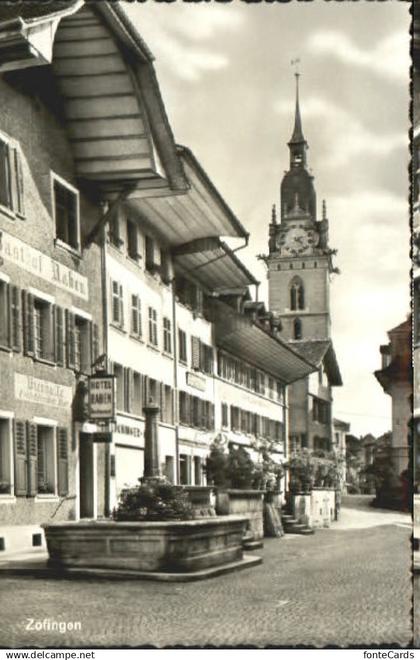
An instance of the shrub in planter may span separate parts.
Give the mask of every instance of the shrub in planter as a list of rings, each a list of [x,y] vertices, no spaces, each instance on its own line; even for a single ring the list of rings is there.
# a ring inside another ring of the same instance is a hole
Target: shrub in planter
[[[121,493],[118,505],[113,512],[113,518],[118,521],[159,521],[182,520],[189,520],[193,518],[193,509],[186,492],[181,488],[165,482],[157,482],[141,483],[138,487],[124,489]]]
[[[207,477],[207,481],[215,486],[225,488],[230,486],[230,482],[227,469],[228,457],[224,450],[222,443],[217,439],[211,444],[210,452],[206,460],[205,470]]]
[[[220,488],[249,489],[257,489],[261,488],[263,480],[263,471],[262,466],[256,465],[252,460],[247,451],[242,447],[238,447],[230,446],[227,454],[219,440],[215,440],[212,445],[210,451],[209,456],[207,457],[205,470],[207,475],[208,482]]]
[[[227,462],[227,472],[231,487],[239,489],[257,489],[260,487],[262,478],[262,469],[254,464],[247,451],[242,447],[236,447],[230,446]]]
[[[291,457],[287,465],[289,472],[289,487],[291,492],[307,492],[311,490],[314,484],[315,478],[315,466],[312,454],[307,450],[305,449]]]

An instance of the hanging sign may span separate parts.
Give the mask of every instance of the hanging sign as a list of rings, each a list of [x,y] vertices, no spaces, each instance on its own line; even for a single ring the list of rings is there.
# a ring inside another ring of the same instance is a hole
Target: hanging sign
[[[92,421],[100,421],[105,422],[114,421],[116,416],[115,407],[116,380],[114,375],[103,373],[98,373],[88,378],[88,389],[89,419]]]

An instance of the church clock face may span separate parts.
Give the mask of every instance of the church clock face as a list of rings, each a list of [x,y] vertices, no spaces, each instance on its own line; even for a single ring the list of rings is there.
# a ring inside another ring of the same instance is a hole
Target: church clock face
[[[280,243],[279,247],[283,247],[284,253],[297,256],[308,253],[311,249],[317,245],[319,239],[318,235],[314,230],[301,227],[292,227],[280,239],[279,243]]]

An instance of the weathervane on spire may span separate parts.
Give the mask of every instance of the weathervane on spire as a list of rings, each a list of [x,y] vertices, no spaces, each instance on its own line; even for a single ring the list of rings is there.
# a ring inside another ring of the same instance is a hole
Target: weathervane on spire
[[[295,67],[295,76],[299,77],[300,75],[299,66],[300,62],[300,58],[296,58],[292,60],[291,61],[291,65]]]

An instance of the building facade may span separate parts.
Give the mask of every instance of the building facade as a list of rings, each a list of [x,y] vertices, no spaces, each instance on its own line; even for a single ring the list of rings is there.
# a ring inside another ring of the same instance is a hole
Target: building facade
[[[380,347],[382,362],[382,368],[374,373],[385,393],[391,397],[392,403],[392,426],[391,445],[389,455],[390,466],[392,470],[389,493],[390,500],[401,498],[401,478],[409,469],[409,433],[412,416],[412,394],[413,390],[411,364],[411,315],[408,319],[388,332],[389,343]],[[405,477],[405,482],[409,478]]]
[[[323,202],[321,221],[317,219],[317,203],[313,177],[307,166],[307,143],[303,134],[299,100],[299,77],[296,73],[296,104],[293,134],[288,144],[290,155],[290,165],[281,182],[279,220],[274,206],[269,231],[269,254],[265,258],[268,270],[270,311],[277,314],[281,321],[283,338],[299,353],[318,368],[317,373],[292,385],[289,390],[289,438],[291,450],[298,450],[305,447],[314,450],[332,451],[333,442],[332,387],[341,385],[342,381],[331,338],[330,291],[330,281],[332,273],[336,272],[332,262],[334,251],[329,246],[326,206]]]
[[[39,525],[51,519],[97,518],[110,515],[123,487],[137,484],[144,467],[144,406],[151,401],[159,406],[159,447],[162,472],[174,483],[198,485],[206,483],[205,459],[214,440],[245,446],[257,460],[259,443],[268,442],[275,461],[282,462],[287,457],[287,386],[318,368],[279,336],[278,320],[250,296],[249,286],[258,284],[221,237],[248,240],[248,235],[189,149],[176,145],[159,90],[150,51],[117,3],[87,3],[76,0],[53,6],[39,1],[0,7],[0,89],[2,100],[0,135],[0,548],[21,550],[41,542]],[[99,370],[115,376],[116,414],[114,421],[103,425],[91,418],[87,402],[88,378]]]

